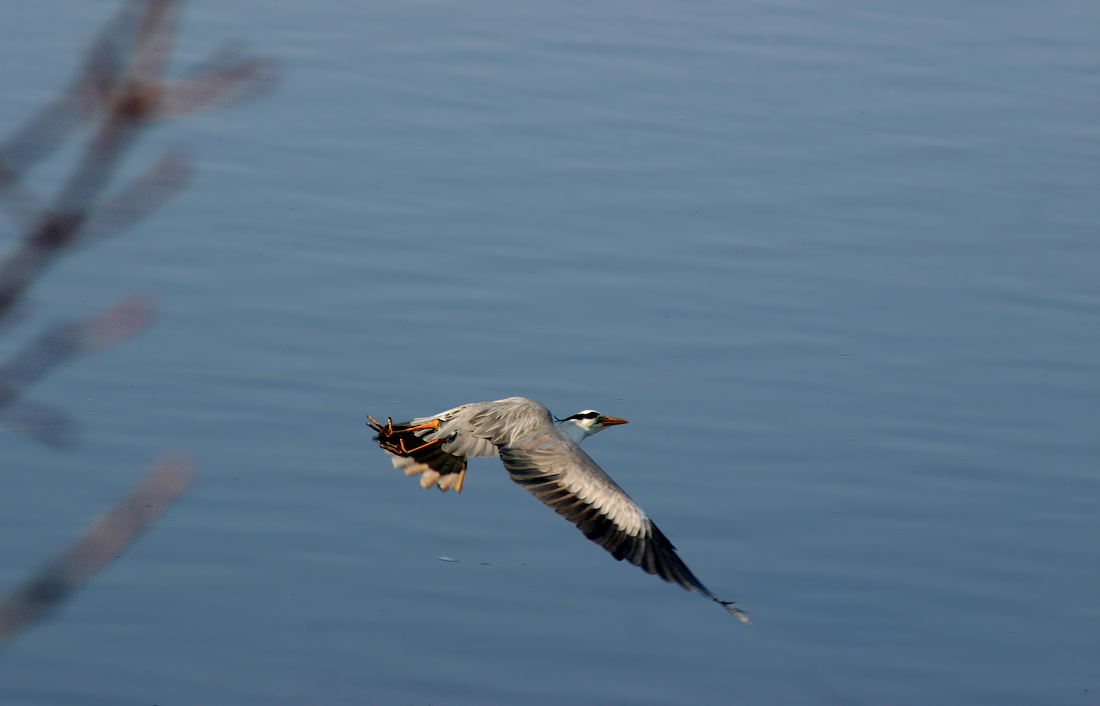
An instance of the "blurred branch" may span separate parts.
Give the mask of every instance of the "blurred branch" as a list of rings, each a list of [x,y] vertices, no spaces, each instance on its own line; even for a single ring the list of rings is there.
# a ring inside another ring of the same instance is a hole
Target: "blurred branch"
[[[152,212],[182,187],[190,173],[190,161],[180,150],[166,154],[157,165],[96,213],[96,207],[121,159],[147,127],[164,120],[231,105],[271,92],[276,84],[278,68],[273,60],[245,56],[236,45],[226,45],[188,77],[164,82],[163,76],[174,42],[183,4],[182,0],[130,0],[95,41],[82,68],[73,83],[0,148],[0,206],[23,232],[20,242],[0,263],[0,319],[5,316],[46,267],[86,238],[80,237],[85,229],[102,239]],[[98,116],[99,126],[72,174],[49,207],[42,208],[40,199],[21,183],[26,173],[57,149],[78,128]]]
[[[47,446],[57,449],[66,449],[74,444],[76,433],[75,424],[70,417],[63,412],[51,406],[27,400],[21,400],[1,411],[0,416],[5,422],[21,428],[0,430],[4,432],[28,432],[33,439]]]
[[[47,618],[130,544],[156,523],[172,503],[178,499],[194,479],[190,461],[181,455],[165,455],[155,461],[148,473],[121,502],[94,520],[69,548],[28,581],[0,601],[0,645],[35,623]]]
[[[25,174],[61,147],[70,134],[95,115],[105,102],[104,97],[114,92],[132,47],[128,46],[136,36],[136,25],[140,10],[138,3],[129,3],[122,8],[103,29],[90,48],[78,74],[70,85],[51,102],[40,110],[28,123],[0,147],[0,194],[18,184]],[[2,203],[0,207],[7,212],[10,204]]]
[[[133,294],[108,309],[82,320],[61,325],[42,334],[0,367],[0,408],[7,407],[16,401],[26,389],[38,381],[53,368],[76,357],[97,352],[115,345],[147,327],[155,319],[155,311],[150,296]]]
[[[174,44],[184,0],[127,0],[95,39],[73,81],[0,147],[0,210],[12,220],[21,235],[17,243],[0,260],[0,334],[22,298],[52,263],[78,246],[96,243],[120,232],[157,210],[187,184],[193,169],[190,154],[181,148],[167,149],[156,163],[112,196],[104,195],[122,160],[148,127],[168,120],[232,105],[266,94],[276,87],[279,70],[274,60],[247,56],[237,44],[227,44],[181,79],[165,80],[164,73]],[[158,459],[145,479],[117,506],[94,521],[74,545],[0,603],[0,644],[49,615],[143,532],[150,528],[191,483],[190,463],[177,455]],[[62,411],[22,399],[26,390],[63,362],[110,347],[149,326],[155,315],[151,296],[132,295],[96,315],[46,331],[0,366],[0,412],[46,443],[60,447],[70,438],[72,424]],[[85,126],[92,134],[72,173],[49,202],[24,183],[25,176]]]
[[[151,324],[157,314],[151,295],[132,294],[108,309],[79,321],[67,323],[46,331],[26,346],[0,367],[0,418],[29,427],[37,439],[55,447],[64,447],[71,441],[72,424],[64,414],[52,408],[21,399],[26,390],[58,366],[77,357],[101,351],[129,338]]]

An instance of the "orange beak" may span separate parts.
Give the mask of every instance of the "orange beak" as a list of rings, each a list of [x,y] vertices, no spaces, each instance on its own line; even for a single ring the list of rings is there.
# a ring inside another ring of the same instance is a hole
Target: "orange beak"
[[[606,427],[616,425],[627,424],[628,420],[623,419],[610,416],[601,416],[599,420],[600,424]]]

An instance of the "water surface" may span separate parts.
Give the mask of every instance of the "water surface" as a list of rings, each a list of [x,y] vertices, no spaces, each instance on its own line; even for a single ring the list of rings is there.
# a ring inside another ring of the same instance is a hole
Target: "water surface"
[[[82,423],[82,445],[62,455],[7,432],[0,486],[0,580],[13,587],[126,490],[160,449],[183,447],[195,455],[201,480],[165,521],[48,623],[9,646],[0,659],[0,689],[6,703],[403,704],[1096,704],[1100,655],[1098,471],[1100,192],[1100,9],[1093,4],[781,3],[271,3],[194,1],[178,48],[182,67],[236,36],[286,62],[286,86],[267,101],[170,125],[148,138],[137,167],[173,141],[192,145],[200,158],[195,184],[153,218],[116,240],[68,259],[34,290],[31,317],[2,342],[5,355],[46,323],[87,314],[139,287],[160,297],[161,321],[134,341],[60,371],[35,390],[35,399],[65,408]],[[462,496],[421,491],[372,448],[365,415],[405,418],[514,394],[537,398],[561,416],[592,407],[632,422],[586,441],[587,451],[643,505],[707,586],[753,613],[747,629],[709,603],[615,561],[509,481],[496,460],[473,463]],[[0,27],[0,128],[7,135],[64,83],[113,2],[49,2],[6,9]],[[32,180],[45,192],[66,172],[65,152]]]

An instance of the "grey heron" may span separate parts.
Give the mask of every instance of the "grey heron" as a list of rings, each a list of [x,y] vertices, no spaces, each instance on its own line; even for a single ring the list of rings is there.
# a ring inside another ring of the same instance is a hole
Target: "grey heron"
[[[520,396],[496,401],[466,404],[429,417],[420,417],[404,423],[379,423],[370,416],[368,424],[377,434],[374,439],[392,458],[393,465],[410,476],[419,474],[422,487],[462,492],[468,457],[500,457],[513,480],[579,528],[585,536],[608,551],[617,560],[625,559],[647,572],[700,594],[719,604],[743,622],[750,622],[745,612],[716,596],[691,572],[677,554],[673,545],[640,508],[578,445],[584,438],[611,426],[628,423],[589,409],[566,418],[556,425],[550,411],[540,403]]]

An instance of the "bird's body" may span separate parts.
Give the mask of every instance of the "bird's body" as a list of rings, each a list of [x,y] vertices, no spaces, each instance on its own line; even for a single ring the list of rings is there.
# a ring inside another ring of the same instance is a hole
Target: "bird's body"
[[[467,404],[433,416],[418,418],[404,424],[370,422],[380,446],[393,457],[393,464],[409,475],[420,474],[424,489],[436,485],[442,490],[462,491],[468,456],[488,457],[499,456],[513,480],[579,528],[588,537],[620,560],[626,559],[646,571],[716,601],[744,622],[749,622],[743,611],[716,597],[692,573],[675,552],[675,548],[641,509],[578,445],[581,440],[609,426],[627,422],[588,410],[562,420],[559,426],[545,406],[533,400],[515,397],[497,401]]]

